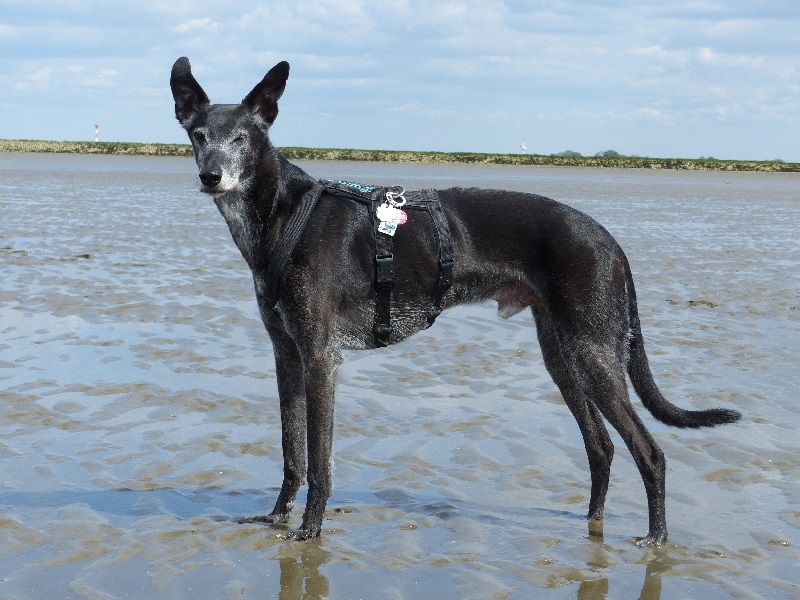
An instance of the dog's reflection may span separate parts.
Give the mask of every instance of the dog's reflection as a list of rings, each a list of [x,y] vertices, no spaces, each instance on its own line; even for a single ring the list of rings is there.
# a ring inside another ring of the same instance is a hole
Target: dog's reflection
[[[659,562],[658,557],[654,557],[646,563],[644,580],[638,600],[661,600],[661,593],[662,587],[661,580],[665,567]],[[590,568],[594,565],[603,564],[605,560],[603,548],[603,520],[589,520],[588,525],[588,540],[592,543],[593,551],[586,562]],[[606,577],[581,582],[577,594],[577,600],[607,600],[609,591],[609,582]]]
[[[646,567],[644,582],[639,596],[639,600],[661,600],[661,592],[662,588],[661,579],[661,569],[658,565],[657,561],[649,561]],[[604,578],[594,580],[581,582],[577,596],[577,600],[604,600],[608,599],[609,585],[608,579]]]
[[[278,596],[279,600],[321,600],[331,597],[331,587],[328,578],[319,571],[331,559],[331,553],[322,547],[322,542],[316,541],[297,546],[293,545],[287,554],[279,557],[280,571],[280,588]],[[639,596],[639,600],[661,600],[662,586],[662,577],[666,565],[658,558],[664,553],[658,552],[646,565],[643,584]],[[586,561],[590,569],[606,562],[606,552],[603,547],[603,530],[601,521],[590,522],[589,539],[593,549]],[[605,577],[581,582],[576,596],[577,600],[606,600],[609,596],[609,580]]]
[[[320,573],[320,568],[330,559],[331,553],[323,549],[320,542],[311,542],[302,545],[301,550],[279,558],[280,570],[280,588],[278,596],[279,600],[322,600],[330,597],[330,585],[327,577]]]

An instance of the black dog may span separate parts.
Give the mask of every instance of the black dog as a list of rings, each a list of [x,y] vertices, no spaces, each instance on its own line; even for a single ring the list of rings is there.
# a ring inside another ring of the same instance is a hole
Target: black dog
[[[542,196],[497,190],[455,189],[425,192],[424,201],[408,205],[426,209],[401,211],[402,191],[329,184],[326,188],[282,157],[267,137],[290,71],[287,62],[278,63],[238,105],[213,105],[191,73],[189,60],[181,57],[173,67],[170,81],[178,121],[188,131],[199,170],[202,191],[212,197],[228,224],[232,237],[253,273],[261,316],[274,346],[281,414],[284,469],[282,488],[271,513],[254,521],[286,522],[307,470],[309,490],[301,528],[288,534],[300,540],[319,536],[326,502],[330,496],[335,374],[342,361],[341,348],[364,349],[397,342],[428,326],[442,308],[496,299],[500,316],[507,318],[530,306],[546,366],[583,434],[591,472],[590,520],[602,520],[613,448],[603,417],[620,433],[635,461],[645,484],[649,510],[649,531],[639,544],[660,544],[666,540],[664,455],[632,407],[627,391],[626,372],[645,407],[661,422],[678,427],[703,427],[738,421],[740,413],[729,409],[684,410],[665,400],[654,382],[644,349],[631,270],[622,249],[602,226],[579,211]]]

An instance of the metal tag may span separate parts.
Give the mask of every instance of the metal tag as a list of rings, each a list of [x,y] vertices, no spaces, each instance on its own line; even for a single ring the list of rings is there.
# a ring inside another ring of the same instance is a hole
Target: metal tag
[[[388,222],[395,221],[399,220],[399,216],[400,210],[390,205],[387,203],[379,205],[376,210],[377,218],[382,222]]]
[[[404,196],[405,190],[400,186],[386,189],[386,199],[384,203],[377,207],[376,214],[380,222],[378,226],[378,232],[391,236],[395,234],[398,224],[404,223],[408,216],[400,208],[407,202]]]

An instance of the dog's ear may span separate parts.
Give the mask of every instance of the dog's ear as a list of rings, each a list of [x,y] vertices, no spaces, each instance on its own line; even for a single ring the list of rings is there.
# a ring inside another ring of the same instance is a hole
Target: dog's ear
[[[170,85],[175,103],[175,112],[177,120],[185,127],[189,124],[193,117],[200,109],[209,105],[209,98],[191,73],[191,67],[188,58],[182,56],[174,64],[171,72]]]
[[[262,80],[244,99],[242,103],[250,109],[257,120],[261,121],[265,127],[269,127],[276,119],[278,112],[278,101],[284,90],[289,74],[289,62],[283,61],[273,67]]]

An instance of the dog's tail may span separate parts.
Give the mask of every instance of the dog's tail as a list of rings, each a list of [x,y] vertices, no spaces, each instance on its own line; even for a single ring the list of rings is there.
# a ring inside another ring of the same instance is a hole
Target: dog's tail
[[[630,320],[630,333],[629,356],[627,368],[634,389],[647,410],[657,419],[667,425],[684,428],[692,428],[707,427],[736,422],[742,417],[738,411],[722,408],[716,408],[704,410],[686,410],[674,405],[665,398],[655,383],[644,348],[644,344],[638,312],[636,296],[631,272],[627,259],[624,259],[628,291]]]

